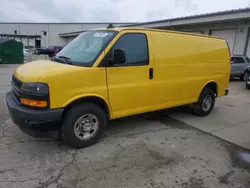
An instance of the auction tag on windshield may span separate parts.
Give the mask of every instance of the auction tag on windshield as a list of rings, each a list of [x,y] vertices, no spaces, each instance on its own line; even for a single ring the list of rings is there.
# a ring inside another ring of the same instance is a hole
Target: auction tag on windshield
[[[95,33],[94,36],[97,37],[105,37],[109,34],[107,33]]]

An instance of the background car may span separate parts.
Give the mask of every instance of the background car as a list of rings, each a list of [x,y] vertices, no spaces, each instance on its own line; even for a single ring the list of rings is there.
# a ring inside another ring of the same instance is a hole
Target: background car
[[[250,65],[247,70],[246,84],[246,88],[249,89],[250,89]]]
[[[49,46],[48,48],[44,50],[44,54],[48,55],[49,57],[53,57],[54,55],[60,51],[62,51],[60,50],[64,47],[60,46]]]
[[[37,48],[34,53],[34,54],[41,55],[39,54],[48,55],[50,57],[52,57],[57,53],[64,47],[62,46],[50,46],[47,48]]]
[[[43,53],[45,49],[46,48],[36,48],[33,53],[34,54],[38,55],[43,54]]]
[[[233,55],[231,58],[231,75],[229,76],[234,77],[238,77],[242,80],[246,80],[247,74],[247,70],[250,65],[250,60],[247,56],[239,55]]]
[[[29,54],[29,49],[23,48],[23,51],[24,59],[27,59]]]

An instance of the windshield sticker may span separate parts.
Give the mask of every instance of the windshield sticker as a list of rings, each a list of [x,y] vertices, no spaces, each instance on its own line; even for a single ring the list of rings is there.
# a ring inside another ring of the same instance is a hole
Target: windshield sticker
[[[94,37],[103,37],[103,38],[107,36],[109,34],[107,33],[96,33],[95,32]]]

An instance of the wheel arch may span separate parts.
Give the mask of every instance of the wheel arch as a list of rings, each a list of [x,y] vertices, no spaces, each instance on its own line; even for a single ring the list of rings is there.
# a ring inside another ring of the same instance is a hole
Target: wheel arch
[[[248,68],[250,67],[247,67],[244,72],[243,74],[245,75],[245,73],[248,73]]]
[[[217,97],[218,93],[218,83],[217,85],[216,81],[212,80],[207,82],[206,82],[202,88],[200,92],[200,94],[201,94],[204,88],[208,88],[212,90],[216,95]]]
[[[101,107],[105,112],[107,116],[107,118],[111,119],[112,117],[112,112],[109,104],[107,100],[103,97],[99,95],[93,94],[89,94],[91,95],[85,95],[76,97],[68,101],[64,104],[64,111],[62,115],[64,117],[68,110],[74,106],[75,105],[81,103],[87,102],[91,102]]]

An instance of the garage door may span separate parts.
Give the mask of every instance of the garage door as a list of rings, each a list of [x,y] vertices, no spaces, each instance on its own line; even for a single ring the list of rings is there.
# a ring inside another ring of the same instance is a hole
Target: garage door
[[[228,43],[230,48],[231,54],[233,54],[236,37],[237,31],[236,29],[229,29],[227,30],[212,30],[212,31],[211,35],[216,36],[222,38],[224,38]]]
[[[66,40],[67,45],[69,43],[75,38],[77,37],[67,37]]]
[[[250,33],[249,31],[247,44],[246,51],[246,56],[250,57]]]

